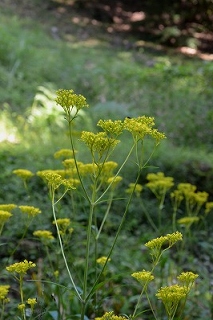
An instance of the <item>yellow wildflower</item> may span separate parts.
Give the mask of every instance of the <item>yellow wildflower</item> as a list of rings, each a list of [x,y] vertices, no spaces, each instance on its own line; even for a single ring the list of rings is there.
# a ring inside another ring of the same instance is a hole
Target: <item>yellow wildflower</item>
[[[198,274],[196,274],[192,272],[182,272],[177,278],[183,285],[187,287],[187,290],[190,290],[195,281],[198,277]]]
[[[8,285],[0,285],[0,300],[5,300],[6,296],[7,297],[9,290],[10,286]]]
[[[10,212],[18,206],[14,204],[0,204],[0,210],[6,211]]]
[[[20,311],[24,311],[26,306],[24,305],[26,304],[22,303],[18,305],[18,308]]]
[[[168,243],[169,243],[169,247],[172,247],[176,242],[181,241],[183,240],[182,233],[181,233],[177,231],[176,232],[169,234],[166,235]]]
[[[213,208],[213,202],[207,202],[205,206],[205,213],[208,214]]]
[[[34,309],[35,304],[37,304],[37,302],[36,298],[28,298],[27,300],[27,304],[29,304],[32,310],[33,309]]]
[[[114,312],[107,312],[101,317],[95,318],[95,320],[126,320],[127,318],[123,316],[120,316],[114,315]]]
[[[51,231],[47,230],[36,230],[38,231],[34,231],[33,234],[33,235],[38,237],[42,240],[50,240],[54,239],[54,238]]]
[[[23,213],[29,214],[27,215],[30,216],[34,217],[41,213],[41,210],[40,209],[33,206],[19,206],[19,208],[22,212]]]
[[[155,173],[149,173],[147,176],[147,180],[149,181],[146,185],[157,197],[161,197],[163,195],[174,185],[173,178],[171,177],[166,177],[163,172],[161,172]]]
[[[110,257],[109,259],[105,256],[103,256],[101,257],[96,260],[98,264],[99,264],[103,266],[106,264],[104,263],[111,261]]]
[[[141,184],[130,183],[128,186],[127,190],[126,188],[126,193],[131,194],[134,190],[134,194],[135,193],[137,197],[140,197],[140,195],[142,191],[143,188]]]
[[[184,225],[188,225],[189,226],[193,224],[194,223],[199,221],[199,217],[195,217],[187,216],[188,217],[184,217],[177,220],[178,224]]]
[[[0,225],[4,224],[12,215],[10,212],[2,210],[0,210]]]
[[[24,180],[26,180],[30,178],[34,175],[30,170],[22,169],[17,169],[12,171],[14,172],[12,173],[16,174],[16,175]]]
[[[59,219],[55,219],[57,220],[52,222],[54,224],[58,223],[57,224],[57,225],[62,227],[63,228],[67,228],[70,224],[71,222],[69,218],[63,218]]]
[[[131,274],[131,276],[141,283],[143,285],[148,283],[154,279],[154,277],[150,271],[148,271],[142,270],[144,271],[135,272]]]
[[[69,149],[62,149],[58,150],[58,151],[54,153],[54,158],[55,158],[57,159],[62,157],[63,158],[69,158],[73,156],[73,151]],[[76,154],[76,151],[75,152]]]
[[[170,309],[173,309],[174,306],[178,306],[177,305],[182,298],[185,298],[187,293],[184,287],[176,284],[175,285],[163,287],[157,291],[156,295],[158,298],[158,299],[162,300],[162,301],[166,307],[167,310],[167,307],[170,315]]]
[[[117,187],[118,184],[122,181],[122,177],[120,176],[116,176],[108,178],[107,182],[109,185],[110,183],[113,189]]]
[[[124,124],[123,123],[121,120],[115,120],[113,121],[109,119],[110,120],[99,120],[97,124],[99,126],[106,132],[109,134],[115,135],[116,136],[120,135],[123,131]]]
[[[83,131],[81,135],[81,139],[87,146],[90,150],[93,155],[94,155],[95,152],[97,152],[101,158],[103,154],[103,153],[107,151],[112,148],[112,149],[121,141],[111,138],[109,138],[106,133],[107,132],[103,132],[95,133],[91,132]]]
[[[55,100],[57,104],[61,106],[64,110],[67,116],[67,120],[69,121],[74,118],[80,109],[87,107],[89,107],[89,106],[86,101],[86,98],[83,96],[79,94],[75,94],[73,90],[69,90],[61,89],[57,91],[56,92],[57,96]],[[71,115],[72,111],[74,111],[74,115],[72,117]]]
[[[140,116],[142,117],[134,118],[125,118],[124,123],[124,129],[130,132],[136,140],[142,140],[146,137],[144,136],[149,136],[155,139],[156,140],[156,144],[159,144],[160,141],[167,137],[162,133],[152,127],[155,125],[154,118],[152,117]]]
[[[9,272],[15,272],[23,275],[24,274],[31,268],[33,268],[37,265],[36,264],[30,261],[27,261],[26,259],[22,262],[18,262],[11,265],[5,268]]]

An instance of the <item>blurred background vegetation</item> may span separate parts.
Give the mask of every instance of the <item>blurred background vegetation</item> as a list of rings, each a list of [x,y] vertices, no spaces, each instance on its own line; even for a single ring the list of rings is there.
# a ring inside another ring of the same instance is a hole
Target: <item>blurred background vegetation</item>
[[[36,178],[30,186],[34,193],[34,204],[26,194],[19,182],[11,173],[15,168],[24,168],[35,171],[59,166],[51,156],[56,150],[69,146],[66,126],[61,109],[54,103],[55,91],[60,88],[73,89],[86,97],[91,108],[81,114],[76,125],[76,136],[80,130],[97,130],[95,124],[100,118],[123,119],[127,116],[133,117],[143,115],[154,116],[157,128],[166,134],[167,140],[161,144],[152,161],[153,167],[144,172],[140,182],[144,185],[146,174],[150,171],[163,171],[167,175],[173,176],[176,182],[189,182],[195,184],[200,191],[206,191],[210,194],[209,201],[213,201],[213,105],[213,34],[212,30],[213,8],[212,0],[140,1],[122,0],[118,1],[54,0],[18,0],[1,0],[0,5],[0,166],[0,203],[25,202],[36,205],[39,201],[45,209],[48,206],[40,192],[42,188]],[[206,283],[202,294],[207,297],[199,315],[197,310],[193,312],[193,302],[191,306],[191,315],[196,319],[209,318],[212,311],[211,300],[208,290],[208,274],[212,269],[212,217],[208,216],[206,225],[207,229],[195,234],[200,243],[193,246],[194,261],[198,261],[198,252],[202,251],[200,271],[205,261]],[[132,209],[133,219],[127,228],[136,235],[143,233],[148,240],[146,225],[142,226],[140,230],[133,230],[137,225],[137,204]],[[139,254],[134,238],[129,237],[131,255],[126,257],[128,268],[132,263],[132,253],[136,258],[135,262],[138,266]],[[131,164],[125,173],[125,187],[132,179]],[[157,204],[148,197],[148,204],[151,209]],[[117,155],[117,162],[126,151],[122,148]],[[122,265],[124,256],[117,257]]]

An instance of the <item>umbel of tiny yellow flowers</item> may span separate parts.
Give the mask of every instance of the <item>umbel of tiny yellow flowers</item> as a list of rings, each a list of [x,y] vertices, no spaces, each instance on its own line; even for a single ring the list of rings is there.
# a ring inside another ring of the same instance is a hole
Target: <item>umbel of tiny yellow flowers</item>
[[[16,169],[12,171],[14,172],[12,173],[16,174],[16,175],[24,180],[26,180],[30,178],[34,175],[30,170],[22,169]]]
[[[140,197],[140,195],[142,191],[143,188],[141,184],[137,184],[131,183],[127,186],[129,187],[126,189],[126,193],[131,194],[133,192],[135,193],[137,197]]]
[[[7,271],[13,273],[17,273],[21,275],[27,274],[25,273],[30,269],[35,267],[36,265],[36,264],[30,261],[27,261],[26,259],[22,262],[18,262],[11,265],[7,267],[6,268]]]
[[[102,317],[98,317],[94,319],[97,320],[127,320],[127,318],[123,316],[118,316],[113,313],[115,312],[106,312]]]
[[[70,149],[62,149],[58,150],[58,151],[54,153],[54,158],[58,159],[59,158],[65,158],[65,159],[73,157],[73,151]]]
[[[12,215],[10,212],[2,210],[0,210],[0,226],[4,224]]]
[[[121,134],[123,132],[124,124],[121,120],[117,120],[113,121],[109,119],[110,120],[99,120],[97,124],[97,126],[99,126],[107,133],[112,136],[117,136]]]
[[[167,235],[156,238],[147,242],[145,245],[147,247],[151,250],[151,255],[153,259],[153,262],[157,262],[162,253],[172,247],[176,242],[181,241],[183,240],[182,233],[181,233],[177,231],[177,232],[172,233]]]
[[[57,96],[55,100],[57,104],[61,106],[65,112],[66,116],[66,120],[69,122],[75,118],[80,109],[87,107],[88,107],[88,105],[85,97],[79,94],[75,94],[73,90],[59,89],[56,93]]]
[[[27,214],[29,216],[34,217],[41,213],[41,210],[40,209],[33,206],[19,206],[19,208],[23,214],[24,213]]]
[[[51,231],[47,230],[36,230],[38,231],[34,231],[33,234],[35,236],[41,239],[41,241],[49,240],[53,240],[54,238]]]
[[[187,288],[187,290],[190,290],[195,281],[198,277],[199,275],[194,273],[190,271],[186,271],[188,272],[182,272],[177,278],[181,284]]]
[[[105,265],[105,263],[110,261],[112,259],[109,258],[108,260],[106,256],[103,256],[99,258],[96,260],[97,263],[103,266]]]
[[[135,272],[130,275],[137,280],[140,284],[143,284],[141,285],[147,284],[154,279],[154,277],[150,271],[148,271],[142,270],[144,271]]]
[[[104,153],[114,149],[115,147],[120,141],[113,138],[109,138],[106,133],[107,132],[92,133],[94,132],[83,131],[81,135],[81,139],[87,146],[90,150],[90,151],[93,156],[97,153],[100,159],[102,157]]]
[[[14,204],[0,204],[0,210],[4,210],[10,212],[18,206]]]
[[[188,292],[187,292],[185,287],[177,284],[175,284],[175,285],[163,287],[157,291],[156,295],[163,303],[165,307],[167,314],[169,317],[169,319],[173,319],[174,314],[175,314],[179,303],[181,299],[186,298]]]
[[[0,285],[0,300],[5,300],[8,294],[10,286],[8,285]]]
[[[150,136],[151,138],[155,139],[157,145],[159,144],[161,140],[166,138],[165,134],[164,133],[160,133],[157,129],[153,128],[155,124],[154,119],[153,117],[141,116],[142,117],[134,118],[125,118],[124,123],[124,129],[130,132],[136,141],[143,140],[146,136]]]
[[[181,218],[177,220],[178,224],[183,225],[187,227],[189,227],[194,223],[199,221],[200,220],[199,217],[186,216],[186,217]]]
[[[147,180],[149,181],[146,185],[156,196],[157,198],[161,198],[162,194],[163,195],[174,185],[172,177],[166,177],[163,172],[159,172],[157,173],[149,173],[147,176]]]
[[[27,303],[28,304],[30,305],[31,309],[32,310],[33,310],[35,305],[37,302],[38,301],[34,298],[28,298]]]

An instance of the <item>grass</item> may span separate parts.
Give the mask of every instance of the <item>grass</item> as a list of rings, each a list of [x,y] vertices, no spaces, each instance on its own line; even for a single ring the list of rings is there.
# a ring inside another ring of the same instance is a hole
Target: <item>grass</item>
[[[213,157],[212,149],[213,121],[212,103],[213,95],[212,85],[213,71],[212,63],[171,53],[143,48],[139,50],[134,49],[127,51],[121,46],[114,47],[105,40],[104,36],[83,40],[74,35],[67,34],[56,39],[47,32],[49,27],[48,22],[43,27],[40,23],[27,18],[21,19],[8,9],[0,17],[1,44],[0,49],[0,106],[1,110],[0,117],[1,132],[0,159],[3,169],[0,173],[1,186],[0,203],[35,204],[40,203],[44,212],[49,210],[48,200],[44,196],[44,189],[37,179],[33,180],[28,187],[35,192],[33,197],[29,198],[11,172],[17,168],[26,168],[34,172],[47,168],[55,168],[60,164],[53,161],[52,154],[58,149],[69,146],[65,123],[61,111],[54,103],[55,91],[59,88],[71,88],[85,96],[91,106],[91,110],[86,113],[82,112],[76,125],[77,138],[80,130],[94,130],[94,123],[101,118],[123,119],[127,116],[132,117],[142,115],[154,116],[158,128],[167,134],[167,141],[163,142],[154,157],[151,168],[147,168],[141,178],[141,183],[145,184],[145,177],[148,172],[160,170],[174,177],[176,182],[190,182],[197,185],[198,189],[208,191],[212,199]],[[212,218],[208,217],[206,230],[193,229],[193,244],[183,256],[182,267],[186,269],[196,265],[196,271],[202,275],[199,286],[188,307],[188,314],[194,319],[208,319],[212,316],[210,290],[208,286],[212,259],[211,250]],[[138,210],[139,204],[136,203],[131,209],[131,218],[127,222],[116,252],[117,264],[112,266],[110,272],[117,272],[117,265],[121,267],[121,274],[129,274],[132,269],[136,270],[147,264],[142,246],[153,234]],[[127,300],[123,299],[130,280],[119,276],[113,284],[117,293],[116,299],[106,297],[105,303],[124,313],[128,312]],[[44,254],[40,246],[37,254],[34,244],[30,250],[30,243],[23,243],[15,258],[36,258]],[[161,268],[169,277],[174,261],[170,257],[166,257]],[[124,187],[135,177],[132,162],[125,172]],[[147,205],[151,212],[153,218],[155,218],[155,200],[145,192]],[[115,216],[109,222],[103,245],[111,238],[110,230],[117,221]],[[8,238],[21,228],[21,222],[15,218],[13,230],[6,230]],[[134,301],[138,293],[138,286],[128,292],[130,301]],[[117,153],[115,160],[119,162],[127,150],[124,145]],[[48,225],[50,219],[46,217],[35,222],[29,232],[30,233],[37,223]],[[79,258],[76,267],[82,262],[81,248],[78,244],[77,251]],[[127,241],[129,245],[126,252],[122,252],[122,244]],[[88,156],[79,146],[81,155],[86,160]],[[120,202],[120,208],[114,209],[120,214],[124,205]],[[83,209],[78,219],[86,219]],[[195,308],[196,294],[199,298],[199,306]],[[82,239],[77,238],[75,243],[81,243]],[[48,286],[44,289],[48,292],[52,287]],[[169,210],[164,218],[169,219]],[[124,137],[124,141],[128,144],[128,138]],[[138,228],[138,220],[142,224]]]

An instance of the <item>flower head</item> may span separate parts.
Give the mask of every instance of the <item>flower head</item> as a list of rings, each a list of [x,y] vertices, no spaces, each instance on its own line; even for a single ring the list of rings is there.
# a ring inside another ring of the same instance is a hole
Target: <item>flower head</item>
[[[58,151],[54,153],[54,158],[58,159],[59,158],[68,158],[73,157],[73,151],[69,149],[62,149],[58,150]]]
[[[92,133],[94,132],[83,131],[81,135],[81,139],[87,146],[90,150],[93,156],[96,153],[98,153],[99,157],[101,158],[105,152],[115,148],[115,147],[120,141],[113,138],[109,138],[106,133],[107,132]]]
[[[148,271],[142,270],[144,271],[135,272],[131,274],[131,276],[141,283],[143,285],[148,283],[154,279],[154,277],[150,271]]]
[[[207,202],[205,206],[205,213],[208,214],[213,208],[213,202]]]
[[[113,313],[115,312],[107,312],[101,317],[95,318],[95,320],[126,320],[127,318],[122,316],[118,316]]]
[[[177,278],[182,285],[185,286],[186,286],[187,290],[189,289],[190,290],[195,281],[198,277],[198,274],[196,274],[192,272],[188,271],[189,272],[182,272]]]
[[[8,285],[0,285],[0,300],[5,300],[8,294],[10,286]]]
[[[27,214],[29,216],[34,217],[41,213],[41,210],[40,209],[33,206],[19,206],[19,208],[22,212],[23,213]]]
[[[56,92],[57,96],[55,100],[57,104],[61,106],[64,110],[67,116],[67,120],[69,121],[75,117],[79,110],[83,108],[88,107],[88,105],[85,97],[79,94],[75,94],[73,90],[69,90],[61,89],[57,91]],[[71,116],[71,113],[74,109],[74,114],[75,115]]]
[[[22,169],[17,169],[12,171],[14,172],[12,173],[16,174],[16,175],[24,180],[26,180],[30,178],[34,175],[30,170]]]
[[[0,210],[1,210],[5,211],[10,212],[18,206],[14,204],[0,204]]]
[[[184,287],[176,284],[175,285],[163,287],[160,289],[158,291],[156,295],[159,299],[161,299],[164,304],[171,307],[174,303],[176,306],[183,297],[184,299],[187,293]]]
[[[187,216],[182,218],[181,218],[177,220],[178,224],[183,225],[190,227],[193,223],[195,223],[199,221],[199,217],[195,217]]]
[[[0,225],[3,225],[12,215],[10,212],[2,210],[0,210]]]
[[[143,188],[141,184],[130,183],[128,186],[127,190],[126,188],[126,193],[131,194],[133,192],[135,193],[137,197],[140,197],[140,195],[142,191]]]
[[[40,239],[44,241],[46,240],[50,240],[54,239],[54,236],[53,236],[51,231],[47,230],[36,230],[38,231],[34,231],[33,234],[35,236],[40,238]]]
[[[116,121],[108,120],[99,120],[97,124],[97,125],[101,127],[105,132],[114,136],[117,136],[121,134],[123,130],[124,125],[122,121],[120,120],[114,120]]]
[[[28,298],[27,300],[27,304],[29,304],[31,308],[31,310],[33,310],[35,305],[36,303],[37,305],[37,301],[36,298]]]
[[[9,272],[13,272],[11,273],[15,272],[22,275],[27,273],[26,272],[30,269],[33,268],[37,265],[36,264],[30,261],[25,260],[22,262],[18,262],[11,265],[7,267],[6,266],[6,270]]]
[[[107,257],[103,256],[99,258],[96,260],[97,263],[103,266],[105,265],[105,263],[111,260],[110,258],[108,259]]]
[[[124,129],[130,132],[136,140],[142,140],[147,136],[149,136],[155,139],[157,145],[162,139],[166,138],[165,134],[160,132],[156,129],[152,127],[155,125],[154,118],[152,117],[140,116],[142,117],[134,118],[125,118],[124,123]]]

